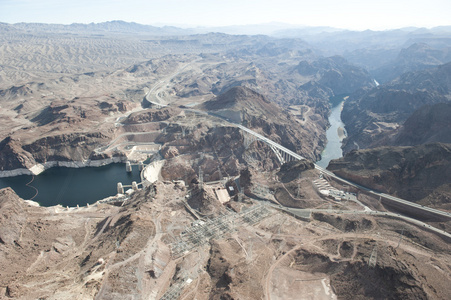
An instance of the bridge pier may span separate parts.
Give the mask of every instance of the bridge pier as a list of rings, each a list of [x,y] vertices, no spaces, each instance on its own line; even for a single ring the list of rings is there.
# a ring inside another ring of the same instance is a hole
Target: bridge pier
[[[269,145],[270,147],[276,155],[276,156],[281,164],[285,163],[284,162],[283,156],[283,152],[279,149],[273,146],[274,145]]]
[[[135,192],[136,191],[138,190],[138,186],[136,181],[133,181],[132,184],[132,188]]]
[[[140,161],[138,165],[139,167],[139,171],[142,171],[144,169],[144,165],[142,161]]]
[[[290,153],[282,149],[280,149],[270,144],[269,145],[270,147],[276,155],[280,163],[283,164],[287,162],[295,161],[300,158],[298,158],[294,156]]]

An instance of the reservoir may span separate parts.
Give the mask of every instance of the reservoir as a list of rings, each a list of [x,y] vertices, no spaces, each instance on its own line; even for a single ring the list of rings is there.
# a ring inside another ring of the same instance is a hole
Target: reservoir
[[[74,207],[78,205],[83,206],[90,204],[107,197],[116,195],[117,191],[117,183],[121,181],[123,185],[131,185],[132,181],[141,182],[138,166],[133,166],[133,171],[130,173],[126,172],[125,164],[121,163],[115,163],[99,167],[71,168],[57,167],[48,169],[36,176],[27,175],[23,175],[12,177],[0,178],[0,188],[11,187],[22,199],[36,201],[42,206],[53,206],[59,204],[64,206]]]
[[[344,100],[337,105],[333,107],[330,114],[329,119],[330,126],[326,132],[327,142],[326,146],[321,155],[322,157],[320,161],[315,163],[321,167],[325,168],[329,165],[330,160],[335,159],[342,157],[342,150],[341,148],[342,144],[342,140],[346,137],[346,132],[344,128],[344,125],[341,120],[341,113],[343,106]]]

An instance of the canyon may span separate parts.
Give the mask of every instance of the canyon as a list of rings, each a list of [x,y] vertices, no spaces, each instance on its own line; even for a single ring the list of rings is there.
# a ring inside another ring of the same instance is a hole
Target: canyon
[[[410,215],[355,184],[449,213],[450,205],[449,88],[450,66],[445,46],[438,47],[432,30],[429,47],[419,44],[405,48],[405,36],[388,33],[372,34],[331,51],[354,33],[336,33],[327,46],[328,33],[303,38],[203,33],[117,21],[91,25],[1,24],[0,105],[0,177],[40,173],[51,167],[79,167],[129,161],[135,169],[141,162],[144,169],[139,185],[86,206],[40,206],[28,199],[22,199],[9,187],[0,190],[0,299],[295,299],[299,298],[336,299],[399,298],[446,299],[450,292],[450,218]],[[342,115],[348,134],[344,141],[344,157],[331,161],[327,171],[316,166],[327,141],[328,119],[334,100],[345,99]],[[369,40],[379,44],[378,56],[390,52],[393,59],[368,63],[367,48],[347,49]],[[299,160],[279,150],[265,138],[306,159]],[[332,176],[330,172],[355,183],[351,184]],[[408,73],[397,74],[401,64]]]

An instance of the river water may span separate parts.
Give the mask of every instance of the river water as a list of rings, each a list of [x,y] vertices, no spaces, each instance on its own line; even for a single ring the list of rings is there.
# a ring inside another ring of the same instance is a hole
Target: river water
[[[0,188],[10,187],[22,198],[27,200],[31,199],[37,202],[42,206],[51,206],[59,204],[66,206],[73,207],[77,205],[83,206],[92,203],[110,196],[116,195],[117,191],[117,183],[121,181],[123,185],[131,185],[132,181],[140,182],[140,173],[137,166],[133,166],[133,172],[127,173],[125,169],[125,164],[120,163],[96,167],[74,168],[57,167],[48,169],[36,176],[24,175],[5,178],[0,178]],[[29,186],[25,185],[32,180]],[[36,191],[38,192],[35,197]]]
[[[333,107],[330,114],[329,119],[330,126],[326,132],[327,142],[326,146],[321,155],[322,157],[320,161],[316,162],[321,167],[325,168],[329,165],[330,160],[339,158],[343,155],[341,147],[342,145],[342,141],[347,133],[344,128],[344,124],[341,120],[341,112],[343,107],[344,101]]]

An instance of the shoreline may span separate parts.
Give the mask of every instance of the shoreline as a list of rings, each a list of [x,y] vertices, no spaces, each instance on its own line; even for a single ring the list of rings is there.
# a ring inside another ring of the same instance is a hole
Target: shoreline
[[[51,168],[56,167],[76,168],[93,167],[98,167],[106,165],[113,163],[121,163],[126,161],[128,159],[125,157],[114,157],[110,158],[97,160],[75,161],[50,161],[43,164],[36,164],[30,168],[21,168],[10,170],[6,170],[0,171],[0,178],[13,177],[23,175],[38,175],[44,171]]]
[[[330,160],[342,157],[342,142],[347,135],[346,129],[344,124],[341,119],[341,112],[344,106],[344,100],[332,108],[328,120],[330,125],[326,131],[326,137],[327,141],[325,146],[321,154],[321,159],[316,162],[320,167],[326,168],[330,161]]]

